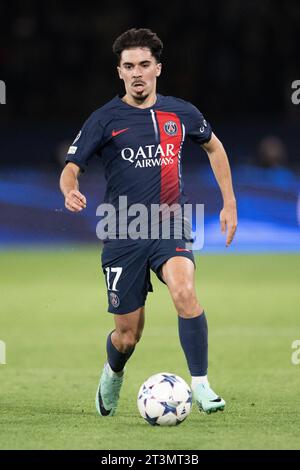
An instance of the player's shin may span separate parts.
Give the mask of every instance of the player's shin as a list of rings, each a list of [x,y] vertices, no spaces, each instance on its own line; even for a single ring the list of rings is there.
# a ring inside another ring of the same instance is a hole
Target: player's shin
[[[197,317],[189,318],[184,318],[179,316],[178,319],[179,336],[182,348],[184,352],[192,379],[192,389],[201,382],[207,382],[208,354],[208,330],[206,317],[204,312]]]

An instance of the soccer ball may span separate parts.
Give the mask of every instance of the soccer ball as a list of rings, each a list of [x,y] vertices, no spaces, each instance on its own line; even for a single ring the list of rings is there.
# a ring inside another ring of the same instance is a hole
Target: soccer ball
[[[190,388],[182,378],[170,373],[164,372],[152,376],[143,383],[138,393],[137,404],[141,416],[151,425],[170,426],[177,425],[184,421],[190,412],[192,405],[192,393]]]

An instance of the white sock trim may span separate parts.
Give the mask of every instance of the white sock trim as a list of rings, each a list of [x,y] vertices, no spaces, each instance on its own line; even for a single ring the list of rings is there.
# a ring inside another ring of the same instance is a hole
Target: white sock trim
[[[191,387],[193,391],[199,384],[204,384],[209,385],[208,379],[206,374],[205,376],[192,376],[191,379]]]
[[[107,363],[107,369],[110,377],[118,376],[119,377],[123,375],[124,371],[124,368],[123,371],[117,372],[113,371],[111,368],[109,363],[107,361],[106,365]]]

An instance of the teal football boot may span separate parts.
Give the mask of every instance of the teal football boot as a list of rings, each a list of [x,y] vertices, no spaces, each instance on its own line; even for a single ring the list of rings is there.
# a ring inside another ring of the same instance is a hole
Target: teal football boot
[[[197,385],[193,392],[195,401],[200,411],[202,411],[208,414],[219,411],[223,411],[225,407],[225,400],[220,397],[210,388],[209,384],[202,383]]]
[[[116,410],[119,398],[120,390],[122,385],[123,379],[124,374],[120,376],[112,372],[107,362],[102,372],[97,390],[95,401],[97,411],[100,416],[113,416]]]

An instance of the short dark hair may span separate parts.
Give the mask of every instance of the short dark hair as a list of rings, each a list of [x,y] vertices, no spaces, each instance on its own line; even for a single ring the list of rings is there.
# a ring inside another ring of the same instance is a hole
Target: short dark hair
[[[142,48],[149,48],[152,54],[155,58],[159,64],[163,48],[163,43],[154,31],[153,33],[150,29],[142,28],[139,29],[133,28],[128,30],[119,36],[115,41],[113,45],[113,51],[118,58],[118,63],[120,63],[121,55],[122,51],[126,49],[141,47]]]

